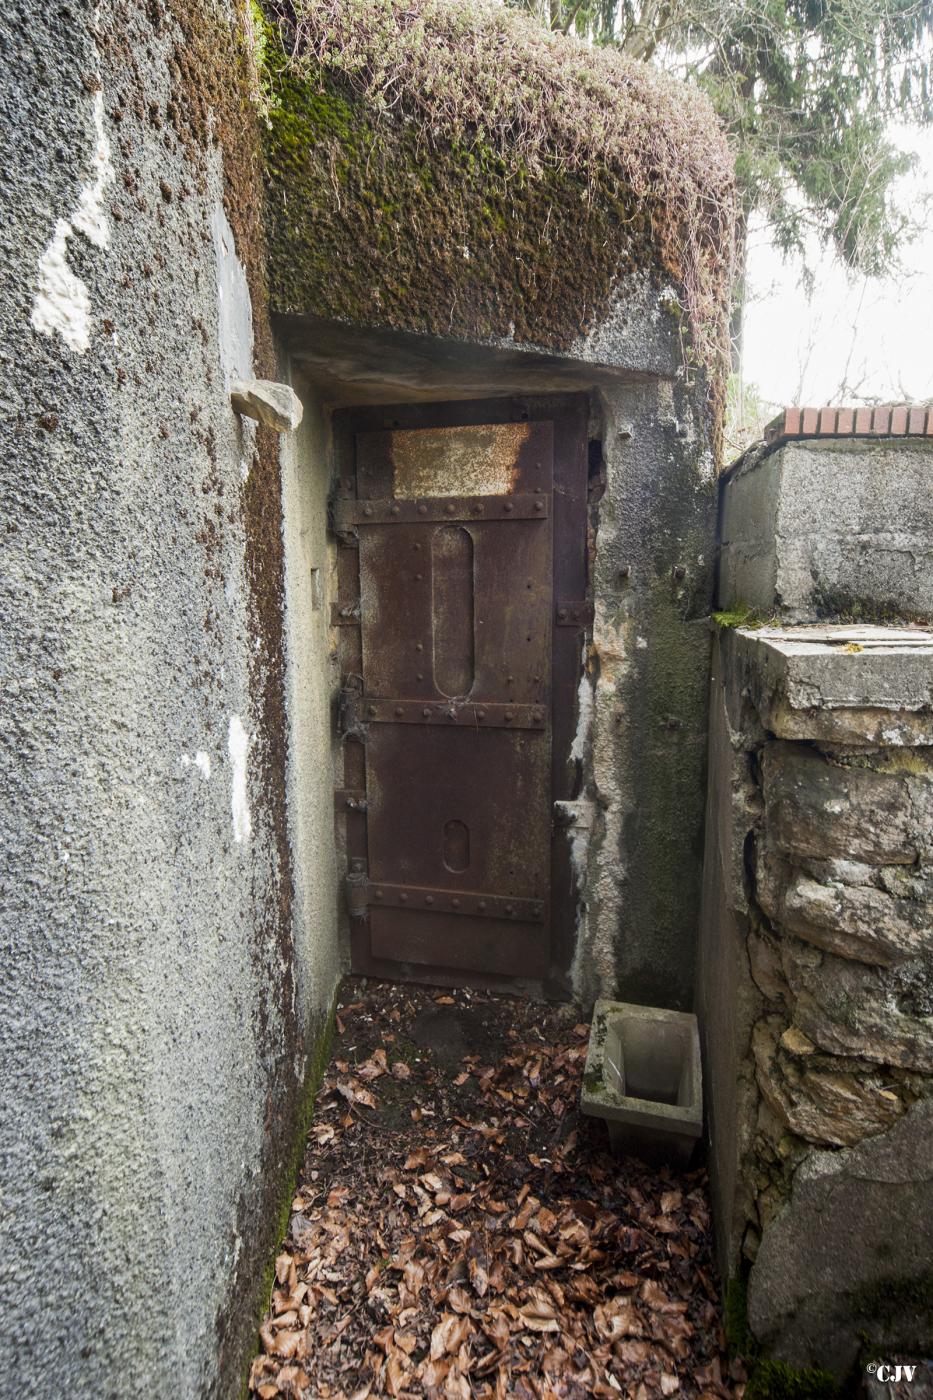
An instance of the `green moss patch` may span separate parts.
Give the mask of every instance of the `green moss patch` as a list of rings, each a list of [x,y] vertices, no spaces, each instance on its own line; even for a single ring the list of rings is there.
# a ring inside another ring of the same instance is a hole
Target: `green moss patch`
[[[756,610],[745,604],[740,602],[730,609],[713,612],[713,619],[717,626],[724,628],[736,628],[757,629],[767,625],[769,620],[765,618]]]
[[[766,1358],[758,1361],[753,1367],[745,1392],[745,1400],[835,1400],[839,1393],[839,1386],[831,1374],[819,1368],[796,1368],[777,1360]]]
[[[633,267],[647,268],[660,283],[675,283],[688,314],[694,356],[708,367],[723,368],[735,207],[730,157],[707,102],[647,66],[555,34],[488,0],[414,0],[405,6],[379,0],[296,0],[291,23],[281,31],[266,23],[257,52],[262,71],[273,308],[433,334],[515,339],[561,350],[605,318],[621,276]]]

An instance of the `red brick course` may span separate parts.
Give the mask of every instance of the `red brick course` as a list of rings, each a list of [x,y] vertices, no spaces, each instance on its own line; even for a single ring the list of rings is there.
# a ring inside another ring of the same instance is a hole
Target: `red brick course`
[[[764,429],[764,440],[769,446],[793,439],[859,436],[920,436],[933,437],[933,406],[895,404],[872,407],[844,408],[826,406],[818,408],[804,407],[787,408]]]

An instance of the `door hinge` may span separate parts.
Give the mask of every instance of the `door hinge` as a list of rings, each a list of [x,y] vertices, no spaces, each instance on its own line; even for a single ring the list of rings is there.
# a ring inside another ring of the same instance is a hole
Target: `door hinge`
[[[362,718],[362,677],[350,676],[345,681],[339,693],[338,712],[338,733],[344,737],[350,737],[362,740],[366,736]]]
[[[561,601],[557,604],[556,613],[556,626],[583,627],[590,625],[594,618],[594,610],[592,600],[579,600],[577,601]]]
[[[331,617],[331,626],[359,626],[361,618],[359,603],[346,605],[336,602],[332,604]]]
[[[365,813],[367,809],[367,801],[365,792],[361,790],[349,789],[336,789],[334,795],[335,808],[339,811],[348,811]]]
[[[347,911],[351,920],[364,920],[368,914],[368,902],[369,886],[366,863],[363,858],[350,858],[350,868],[344,880]]]

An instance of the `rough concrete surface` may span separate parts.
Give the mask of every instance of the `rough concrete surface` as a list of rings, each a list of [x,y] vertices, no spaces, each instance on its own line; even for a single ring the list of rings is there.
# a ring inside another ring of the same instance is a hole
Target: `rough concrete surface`
[[[928,1273],[933,1252],[933,1101],[919,1103],[887,1132],[846,1150],[813,1153],[796,1172],[792,1198],[765,1233],[749,1282],[749,1318],[757,1336],[773,1348],[777,1356],[797,1365],[821,1366],[843,1377],[858,1357],[860,1330],[886,1356],[900,1351],[923,1356],[933,1345],[933,1304]]]
[[[711,1182],[719,1268],[727,1280],[734,1272],[748,1218],[753,1212],[753,1185],[743,1167],[755,1135],[758,1094],[751,1052],[752,1028],[762,1009],[762,993],[753,976],[748,950],[750,915],[745,888],[745,846],[762,806],[736,715],[731,723],[727,697],[727,672],[717,636],[714,640],[710,702],[709,778],[706,811],[706,841],[698,953],[696,1005],[701,1039]]]
[[[594,571],[595,621],[588,667],[593,696],[581,742],[585,795],[593,804],[575,985],[586,1002],[599,995],[681,1010],[692,1008],[702,861],[707,705],[715,497],[713,467],[695,405],[674,381],[601,388],[605,492],[600,500]]]
[[[2,377],[4,548],[0,594],[2,676],[4,993],[0,1015],[0,1342],[5,1360],[0,1392],[163,1398],[233,1391],[253,1335],[274,1194],[281,1191],[308,1054],[330,998],[334,966],[318,949],[328,930],[290,921],[290,878],[275,833],[285,818],[257,769],[257,755],[271,738],[257,704],[257,634],[244,558],[247,542],[242,493],[257,464],[251,427],[242,428],[229,406],[228,380],[253,373],[246,285],[222,210],[222,152],[185,143],[172,121],[180,30],[160,6],[104,6],[99,11],[13,4],[0,19],[3,49]]]
[[[897,747],[933,743],[933,632],[921,628],[814,624],[805,626],[738,628],[725,633],[725,645],[730,651],[730,664],[739,669],[764,726],[777,737],[829,743]]]
[[[929,618],[933,612],[933,494],[930,490],[933,450],[930,440],[901,438],[888,440],[854,439],[790,442],[774,452],[753,454],[739,464],[724,486],[722,499],[720,601],[724,608],[743,603],[770,616],[775,609],[785,619],[806,621],[851,613],[860,618]]]

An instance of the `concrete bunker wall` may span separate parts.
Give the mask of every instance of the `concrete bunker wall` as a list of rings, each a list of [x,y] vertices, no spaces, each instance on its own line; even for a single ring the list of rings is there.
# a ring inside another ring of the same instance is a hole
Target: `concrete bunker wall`
[[[3,1232],[0,1332],[13,1386],[29,1367],[37,1386],[77,1396],[234,1393],[251,1349],[307,1087],[322,1045],[336,976],[331,812],[287,803],[288,723],[306,737],[327,705],[319,689],[286,692],[278,438],[232,413],[228,386],[235,375],[275,372],[264,295],[260,174],[239,16],[230,7],[115,4],[91,12],[15,7],[2,17],[8,194],[2,233],[4,558],[2,579],[3,801],[5,990],[0,1018]],[[311,633],[302,656],[326,683],[326,643]]]
[[[573,988],[583,1001],[605,992],[682,1007],[691,998],[703,785],[705,680],[713,542],[715,413],[703,374],[685,370],[682,286],[658,249],[653,214],[637,222],[641,245],[617,265],[602,255],[595,292],[582,260],[567,261],[562,303],[535,322],[536,288],[560,285],[559,262],[540,261],[531,283],[493,300],[489,321],[454,296],[417,311],[414,280],[398,316],[358,300],[337,259],[301,288],[347,292],[337,306],[279,299],[273,341],[266,285],[285,286],[286,248],[265,249],[262,160],[255,119],[263,100],[239,6],[111,0],[92,15],[15,9],[2,18],[11,199],[3,230],[4,409],[12,427],[3,447],[7,540],[0,597],[5,698],[3,835],[10,974],[2,1015],[4,1258],[1,1336],[9,1355],[30,1358],[41,1335],[44,1365],[73,1395],[229,1393],[237,1386],[252,1334],[339,969],[332,797],[334,672],[331,659],[328,406],[347,397],[574,390],[590,394],[602,465],[594,476],[594,627],[580,666],[580,799],[567,815],[582,899]],[[294,379],[306,402],[302,433],[285,444],[231,413],[230,381],[249,374]],[[537,239],[519,204],[491,257],[501,281]],[[465,259],[447,228],[444,260],[470,270],[463,289],[483,299],[482,242]],[[630,221],[630,197],[588,211],[596,236]],[[358,195],[369,151],[340,169]],[[391,216],[417,243],[417,225],[403,203]],[[114,1357],[130,1353],[133,1371],[113,1380]],[[472,192],[482,200],[488,151]],[[293,233],[306,247],[311,221]]]

